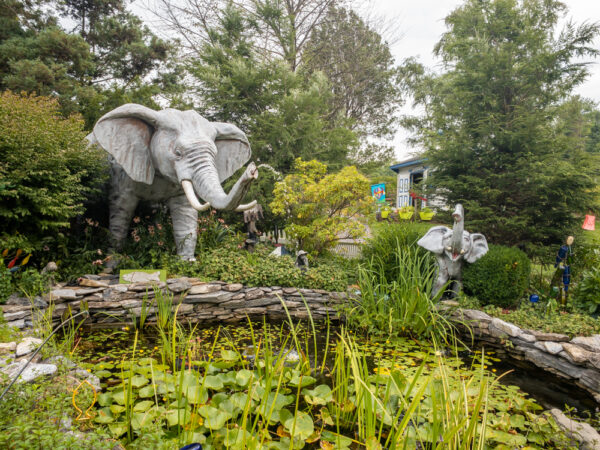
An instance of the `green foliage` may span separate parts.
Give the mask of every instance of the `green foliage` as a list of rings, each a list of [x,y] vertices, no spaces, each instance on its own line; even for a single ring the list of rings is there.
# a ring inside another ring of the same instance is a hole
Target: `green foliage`
[[[362,249],[362,260],[368,264],[375,260],[378,264],[387,280],[392,280],[399,279],[399,273],[402,269],[398,263],[398,252],[415,252],[420,256],[424,256],[429,252],[415,244],[424,234],[426,230],[413,224],[397,223],[386,224],[377,229],[373,237],[369,239]]]
[[[112,449],[114,444],[109,435],[101,430],[96,430],[90,433],[85,433],[87,427],[80,422],[75,421],[77,414],[72,404],[72,393],[66,389],[68,383],[73,381],[58,382],[48,382],[22,383],[14,385],[0,404],[0,447],[8,449],[42,448],[71,449]],[[91,405],[93,396],[90,389],[83,387],[77,398],[80,405]],[[74,425],[65,425],[65,419],[71,420]],[[62,374],[65,380],[73,379]]]
[[[576,286],[573,293],[574,301],[578,307],[591,314],[600,312],[600,267],[596,266],[584,271],[581,279]]]
[[[484,305],[490,304],[505,307],[509,307],[517,305],[527,289],[531,270],[531,264],[526,254],[517,248],[494,245],[490,245],[489,250],[483,257],[473,264],[466,264],[463,270],[463,281],[464,289],[467,294],[476,296]]]
[[[596,319],[588,315],[575,312],[559,311],[555,308],[549,307],[548,303],[543,302],[533,305],[529,301],[524,301],[519,308],[512,310],[508,310],[495,306],[490,305],[482,309],[487,313],[493,316],[514,324],[523,329],[530,329],[545,332],[565,334],[571,337],[580,336],[588,336],[600,333],[600,319]]]
[[[5,91],[0,97],[0,248],[21,248],[27,251],[42,248],[44,241],[52,239],[56,232],[69,225],[69,221],[83,210],[83,201],[103,179],[105,163],[104,155],[94,147],[87,147],[81,120],[75,116],[65,119],[60,117],[56,101],[46,97],[20,96]]]
[[[342,121],[332,125],[326,119],[331,112],[328,101],[331,96],[330,86],[324,75],[316,74],[306,78],[294,72],[286,62],[280,59],[269,59],[252,44],[251,35],[256,23],[243,12],[230,5],[224,9],[215,27],[209,30],[210,38],[187,64],[187,69],[195,81],[191,88],[203,102],[197,108],[213,120],[235,123],[250,137],[254,158],[260,162],[268,163],[277,170],[285,172],[290,170],[296,157],[307,159],[317,158],[338,169],[344,166],[348,152],[357,145],[357,137]]]
[[[326,75],[332,85],[333,95],[331,101],[332,118],[342,115],[352,120],[352,124],[361,134],[389,138],[395,129],[395,112],[400,102],[400,93],[395,81],[397,71],[388,43],[354,11],[341,7],[330,6],[323,20],[312,32],[303,55],[301,69],[310,73],[321,71]]]
[[[434,49],[442,61],[447,72],[440,74],[424,74],[422,68],[414,67],[407,81],[417,100],[426,110],[424,118],[406,121],[417,134],[416,138],[426,149],[427,162],[436,168],[427,184],[450,204],[463,203],[470,229],[484,233],[490,241],[506,245],[550,243],[559,242],[579,223],[581,213],[593,207],[596,200],[594,176],[597,170],[594,157],[585,149],[585,135],[573,133],[575,114],[562,112],[559,106],[587,76],[589,66],[580,62],[599,53],[592,44],[598,33],[600,24],[588,22],[578,26],[569,21],[561,31],[556,28],[567,6],[558,1],[467,0],[446,17],[447,31]]]
[[[296,241],[298,248],[315,254],[319,254],[335,245],[341,239],[356,239],[362,237],[365,232],[364,215],[369,212],[372,201],[368,191],[369,183],[368,179],[359,173],[354,166],[349,166],[333,174],[326,174],[327,166],[315,160],[305,162],[299,158],[295,160],[294,172],[275,185],[273,201],[270,205],[274,213],[284,218],[287,224],[285,230],[288,236]]]
[[[294,259],[288,256],[276,257],[268,256],[274,247],[263,245],[258,245],[253,253],[249,253],[241,249],[241,245],[234,240],[230,240],[218,247],[201,255],[198,262],[193,263],[170,260],[166,267],[170,273],[181,275],[199,277],[209,280],[219,280],[231,283],[241,283],[248,286],[286,286],[337,291],[345,291],[348,284],[348,274],[343,269],[330,264],[330,260],[321,264],[317,260],[305,274],[294,266]]]

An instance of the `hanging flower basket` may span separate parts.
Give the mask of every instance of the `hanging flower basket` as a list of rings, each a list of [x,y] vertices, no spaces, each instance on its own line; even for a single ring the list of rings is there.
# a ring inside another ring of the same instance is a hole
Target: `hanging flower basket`
[[[419,212],[420,219],[424,221],[430,221],[435,216],[435,212],[428,208],[426,208]]]
[[[400,218],[401,219],[405,220],[409,220],[413,217],[414,213],[414,207],[410,206],[406,206],[399,209],[398,214]]]

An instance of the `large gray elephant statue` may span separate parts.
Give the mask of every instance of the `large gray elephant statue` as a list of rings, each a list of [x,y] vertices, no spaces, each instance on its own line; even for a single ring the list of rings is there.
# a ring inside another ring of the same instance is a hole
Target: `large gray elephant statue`
[[[156,111],[138,104],[126,104],[111,111],[99,119],[88,139],[92,143],[97,144],[109,153],[111,162],[110,217],[109,227],[115,248],[119,249],[127,235],[130,223],[139,200],[167,203],[171,213],[178,254],[184,259],[193,260],[197,236],[197,222],[198,212],[210,208],[243,211],[254,206],[256,201],[243,205],[239,205],[252,181],[259,176],[255,163],[250,163],[227,195],[220,184],[248,161],[251,155],[250,146],[245,134],[233,124],[208,121],[194,111],[182,111],[171,109]]]
[[[463,260],[469,263],[473,263],[483,256],[488,250],[487,240],[484,235],[476,233],[471,234],[464,230],[464,211],[461,204],[457,204],[453,214],[454,224],[452,229],[442,226],[433,227],[416,243],[435,254],[438,265],[437,277],[431,294],[435,296],[448,281],[453,280],[452,291],[456,296],[461,288],[461,273]]]

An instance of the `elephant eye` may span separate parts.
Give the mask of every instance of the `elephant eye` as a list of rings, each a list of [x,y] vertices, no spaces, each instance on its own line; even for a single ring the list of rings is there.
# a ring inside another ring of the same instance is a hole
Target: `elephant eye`
[[[182,153],[180,149],[178,148],[176,148],[173,152],[176,158],[178,158],[178,159],[182,157]]]

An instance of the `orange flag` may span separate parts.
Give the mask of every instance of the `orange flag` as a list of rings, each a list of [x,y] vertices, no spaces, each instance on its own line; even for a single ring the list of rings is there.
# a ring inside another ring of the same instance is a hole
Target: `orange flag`
[[[585,230],[594,231],[595,229],[595,216],[591,215],[586,215],[582,227]]]

